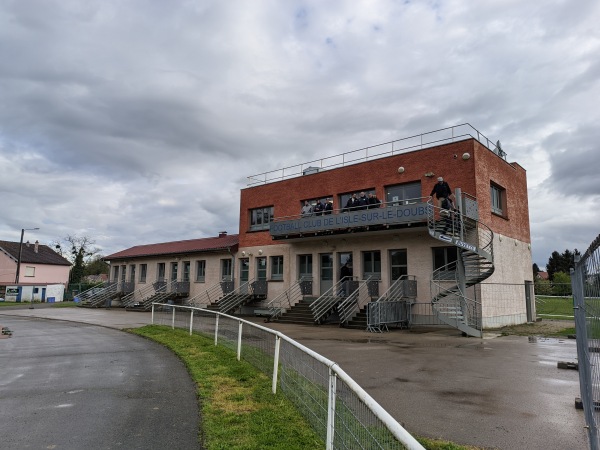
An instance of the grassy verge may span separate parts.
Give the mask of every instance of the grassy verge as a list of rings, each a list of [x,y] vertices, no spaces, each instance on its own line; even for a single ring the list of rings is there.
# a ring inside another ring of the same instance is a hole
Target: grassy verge
[[[57,308],[74,307],[78,304],[72,301],[62,301],[64,302],[48,303],[43,303],[43,305],[50,307]],[[23,302],[9,302],[5,301],[0,303],[0,307],[13,307],[17,306],[24,307],[29,307],[32,303],[27,301]],[[34,306],[42,304],[38,301],[33,301]]]
[[[538,315],[544,315],[567,316],[573,317],[573,298],[571,297],[536,296],[536,311]]]
[[[214,339],[194,334],[190,336],[186,330],[173,330],[167,327],[157,326],[148,326],[130,331],[158,342],[170,349],[185,363],[192,378],[197,386],[201,416],[199,435],[206,450],[221,449],[324,449],[324,443],[288,399],[280,393],[273,395],[271,391],[271,379],[245,361],[237,361],[234,352],[224,347],[214,347]],[[423,438],[416,438],[427,450],[477,450],[477,447],[465,447],[446,441]]]
[[[290,402],[280,393],[273,395],[271,391],[271,380],[245,361],[237,361],[233,352],[221,346],[215,347],[212,339],[197,335],[190,336],[186,331],[154,326],[147,326],[131,331],[161,343],[171,349],[184,361],[197,387],[201,411],[201,425],[200,436],[206,449],[322,449],[325,445]]]

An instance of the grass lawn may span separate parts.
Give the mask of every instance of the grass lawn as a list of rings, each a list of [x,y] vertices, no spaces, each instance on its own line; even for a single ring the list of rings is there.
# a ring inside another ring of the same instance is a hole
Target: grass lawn
[[[170,349],[184,362],[197,387],[201,418],[199,426],[199,438],[206,450],[221,449],[324,449],[325,444],[289,400],[282,393],[272,394],[270,378],[245,361],[237,361],[234,351],[221,346],[214,347],[214,339],[196,334],[190,336],[187,330],[172,329],[162,326],[147,326],[129,331],[158,342]],[[450,442],[416,437],[427,450],[478,450],[477,447],[460,446]]]
[[[33,304],[36,305],[42,305],[49,307],[57,308],[74,307],[78,304],[72,301],[67,301],[51,303],[42,303],[38,301],[34,301]],[[0,303],[0,307],[13,307],[17,306],[26,307],[30,306],[31,303],[26,301],[24,302],[9,302],[5,301]]]
[[[539,316],[556,316],[573,317],[573,297],[540,296],[536,296],[536,311]]]

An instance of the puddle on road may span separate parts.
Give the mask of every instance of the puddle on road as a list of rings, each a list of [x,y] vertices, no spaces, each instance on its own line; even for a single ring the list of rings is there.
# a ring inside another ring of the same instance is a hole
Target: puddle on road
[[[531,343],[552,344],[557,344],[565,342],[566,339],[560,338],[536,337],[538,336],[529,336],[528,338],[528,342]]]

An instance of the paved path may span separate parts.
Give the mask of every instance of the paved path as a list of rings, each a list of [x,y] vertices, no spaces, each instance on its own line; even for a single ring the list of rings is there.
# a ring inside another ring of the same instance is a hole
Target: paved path
[[[109,328],[74,322],[38,319],[30,315],[98,323],[100,315],[106,320],[125,315],[110,311],[96,313],[79,309],[0,310],[0,324],[14,331],[13,338],[0,340],[0,449],[113,449],[198,449],[198,425],[199,421],[196,389],[183,364],[167,349],[149,340]]]
[[[388,411],[411,432],[421,435],[489,448],[543,450],[587,449],[583,412],[574,408],[574,400],[579,394],[578,371],[557,369],[557,361],[576,361],[575,340],[508,337],[489,339],[465,338],[453,330],[442,330],[420,333],[395,330],[384,334],[376,334],[330,326],[311,327],[285,324],[266,324],[259,318],[249,318],[254,322],[276,329],[336,362]],[[4,314],[28,316],[32,314],[41,317],[90,323],[118,328],[141,326],[150,322],[150,314],[112,310],[92,310],[79,308],[0,311],[0,324]]]

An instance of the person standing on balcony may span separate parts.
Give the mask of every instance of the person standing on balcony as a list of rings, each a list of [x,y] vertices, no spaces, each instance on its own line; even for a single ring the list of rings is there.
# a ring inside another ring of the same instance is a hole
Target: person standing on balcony
[[[331,198],[327,198],[327,200],[324,207],[324,214],[327,215],[332,214],[333,208],[333,203]]]
[[[346,204],[345,211],[345,212],[350,211],[357,209],[359,205],[357,196],[358,195],[354,194],[348,200]]]
[[[301,216],[304,217],[309,217],[311,216],[313,211],[312,207],[309,202],[310,201],[305,201],[304,205],[301,210]]]
[[[366,208],[370,209],[379,208],[381,203],[381,201],[377,198],[376,194],[370,193],[369,192],[368,199],[368,207]]]
[[[450,187],[448,183],[441,177],[439,177],[430,194],[433,197],[435,193],[436,200],[437,198],[438,207],[442,207],[442,204],[445,199],[451,198],[452,192]]]
[[[313,209],[314,213],[318,216],[322,215],[324,210],[324,206],[321,200],[318,199]]]
[[[358,198],[358,205],[357,209],[364,210],[362,209],[367,209],[369,204],[369,201],[366,195],[365,196],[365,192],[361,192],[359,197]]]

